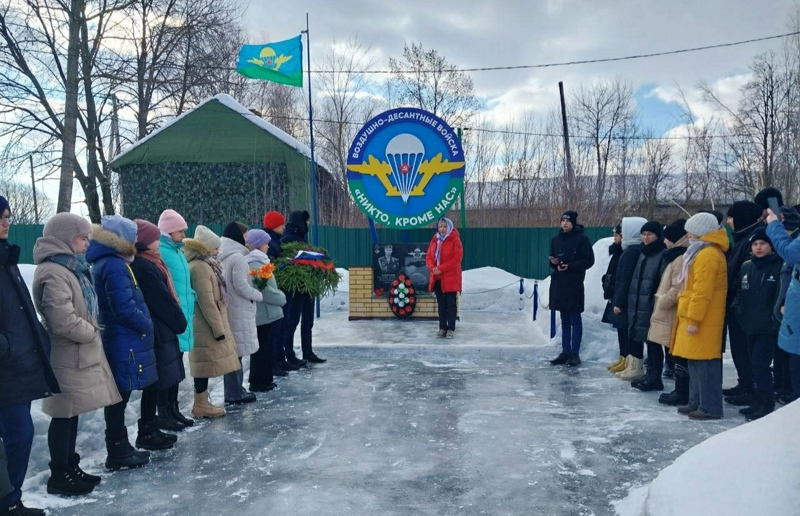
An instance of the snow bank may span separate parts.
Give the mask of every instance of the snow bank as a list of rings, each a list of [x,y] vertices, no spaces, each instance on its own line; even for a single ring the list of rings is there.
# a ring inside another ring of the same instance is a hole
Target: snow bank
[[[795,402],[764,418],[735,428],[712,437],[684,453],[670,466],[664,469],[648,488],[634,488],[627,498],[614,504],[619,516],[674,516],[691,514],[736,516],[800,514],[800,431],[800,402]]]

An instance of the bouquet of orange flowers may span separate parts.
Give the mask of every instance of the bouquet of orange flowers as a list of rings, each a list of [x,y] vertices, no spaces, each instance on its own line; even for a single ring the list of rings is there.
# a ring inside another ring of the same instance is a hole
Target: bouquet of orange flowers
[[[263,291],[267,287],[269,279],[273,278],[275,266],[271,263],[267,263],[258,269],[254,269],[250,271],[250,276],[253,276],[253,284],[258,290]]]

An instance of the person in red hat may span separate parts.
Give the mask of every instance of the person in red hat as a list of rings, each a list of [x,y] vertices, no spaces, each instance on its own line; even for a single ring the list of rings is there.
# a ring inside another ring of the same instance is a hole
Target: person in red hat
[[[267,254],[270,260],[275,260],[280,256],[282,249],[280,242],[284,232],[286,220],[282,214],[276,211],[269,211],[264,215],[263,222],[264,231],[269,235],[270,239],[268,246]],[[288,375],[287,371],[295,371],[299,370],[299,366],[291,364],[286,360],[286,351],[284,347],[283,339],[277,338],[273,340],[273,376],[279,377],[283,377]],[[284,319],[282,318],[273,323],[273,331],[275,335],[282,335]],[[284,305],[284,317],[287,309]]]
[[[264,231],[268,234],[270,238],[268,252],[268,257],[273,260],[277,258],[282,252],[280,241],[283,235],[286,221],[284,216],[280,213],[276,211],[269,211],[264,215],[263,222]]]

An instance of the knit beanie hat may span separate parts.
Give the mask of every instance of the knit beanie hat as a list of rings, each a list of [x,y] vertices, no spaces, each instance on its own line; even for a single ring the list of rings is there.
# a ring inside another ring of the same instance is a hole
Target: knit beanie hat
[[[272,238],[264,230],[254,229],[247,232],[246,243],[253,247],[257,249],[264,245],[268,244]]]
[[[92,232],[92,226],[89,221],[77,215],[69,213],[59,213],[49,219],[45,225],[43,231],[43,237],[51,237],[62,242],[74,251],[72,241],[74,237],[81,235],[90,235]]]
[[[784,228],[788,231],[793,231],[800,227],[800,211],[799,213],[796,207],[781,206],[781,215],[783,215],[783,224]]]
[[[766,228],[760,227],[754,230],[749,239],[750,244],[751,244],[757,241],[762,241],[767,242],[772,247],[772,240],[767,236]]]
[[[774,197],[777,199],[779,206],[783,206],[783,198],[781,192],[777,188],[773,187],[766,187],[757,193],[754,199],[754,203],[761,207],[762,211],[769,208],[768,199]]]
[[[571,211],[565,211],[560,220],[564,220],[566,219],[570,221],[573,226],[577,226],[578,213],[570,210]]]
[[[750,201],[735,201],[727,211],[727,216],[733,218],[734,231],[744,231],[757,223],[762,216],[763,210],[758,204]]]
[[[720,228],[720,225],[716,218],[712,213],[702,212],[693,216],[686,222],[685,227],[686,232],[701,237]]]
[[[244,232],[238,222],[230,222],[224,229],[222,236],[232,240],[244,246],[245,245]]]
[[[132,244],[136,244],[137,232],[137,225],[131,220],[119,215],[106,215],[101,218],[101,227],[115,234]]]
[[[138,229],[137,238],[137,243],[146,247],[150,245],[161,237],[161,232],[157,226],[146,220],[140,219],[134,219]]]
[[[11,211],[10,206],[8,201],[5,197],[1,196],[0,197],[0,216],[6,210]]]
[[[621,224],[616,224],[612,229],[612,234],[615,235],[622,235],[622,228]]]
[[[663,231],[663,237],[673,243],[676,243],[687,234],[684,228],[687,221],[683,219],[679,219],[674,222],[666,226]]]
[[[285,220],[284,216],[280,213],[276,211],[269,211],[264,215],[263,222],[263,228],[273,230],[285,224]]]
[[[639,233],[650,232],[655,234],[659,240],[663,238],[663,225],[656,221],[649,221],[643,225]]]
[[[221,241],[219,237],[212,231],[208,228],[202,225],[198,225],[195,230],[194,239],[198,241],[205,246],[212,250],[217,249],[221,246]]]
[[[164,233],[169,234],[176,232],[184,231],[189,228],[184,218],[174,210],[168,209],[163,212],[159,218],[158,225],[159,230]]]

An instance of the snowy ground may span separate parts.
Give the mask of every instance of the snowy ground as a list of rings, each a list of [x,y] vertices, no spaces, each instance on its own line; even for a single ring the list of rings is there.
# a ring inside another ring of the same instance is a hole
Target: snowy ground
[[[721,422],[695,423],[656,403],[657,393],[641,393],[610,376],[602,365],[616,357],[616,334],[599,320],[603,304],[596,291],[605,268],[607,242],[597,244],[598,265],[587,275],[587,312],[585,316],[584,365],[576,369],[552,368],[547,362],[560,348],[549,339],[549,312],[541,310],[538,321],[532,322],[533,281],[525,280],[525,294],[519,295],[519,278],[494,268],[465,272],[461,320],[456,340],[434,340],[435,322],[347,321],[346,276],[341,293],[323,301],[323,315],[314,326],[315,348],[329,363],[279,379],[279,390],[261,395],[255,405],[231,410],[222,420],[205,421],[182,433],[175,450],[153,454],[152,464],[140,470],[113,473],[101,472],[104,455],[102,411],[81,417],[78,446],[87,470],[105,475],[103,482],[90,497],[74,500],[45,494],[48,455],[45,437],[48,419],[34,403],[36,438],[24,496],[26,503],[50,508],[51,514],[222,514],[388,514],[641,514],[648,492],[645,486],[685,451],[715,435],[744,422],[731,408]],[[182,383],[181,405],[189,410],[192,394],[189,380]],[[138,403],[132,401],[127,417],[134,440]],[[212,380],[212,399],[222,399],[222,383]],[[726,383],[732,384],[732,365],[726,360]],[[547,281],[540,283],[541,300],[546,304]]]

